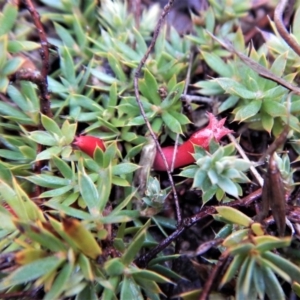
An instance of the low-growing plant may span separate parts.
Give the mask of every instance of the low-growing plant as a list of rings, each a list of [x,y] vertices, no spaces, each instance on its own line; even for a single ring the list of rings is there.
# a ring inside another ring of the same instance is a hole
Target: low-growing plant
[[[212,283],[224,261],[228,262],[219,281],[219,293],[224,299],[227,285],[233,282],[236,299],[260,298],[284,299],[291,292],[299,295],[299,255],[295,254],[299,247],[297,237],[276,237],[270,220],[256,221],[252,204],[261,190],[250,193],[262,179],[253,177],[250,173],[258,165],[237,154],[243,144],[239,139],[225,146],[226,139],[219,141],[243,123],[259,135],[262,130],[276,137],[289,125],[291,145],[299,154],[299,95],[297,88],[299,58],[286,44],[275,23],[270,23],[275,34],[261,32],[266,42],[259,47],[246,47],[240,19],[248,14],[252,4],[225,0],[209,1],[209,7],[201,12],[189,11],[193,26],[189,34],[181,33],[164,21],[174,1],[170,0],[162,10],[159,5],[139,6],[140,1],[43,0],[39,4],[24,0],[1,3],[0,28],[0,298],[46,299],[166,299],[180,294],[184,300],[191,296],[207,298],[211,290],[218,290]],[[186,276],[173,260],[184,257],[178,237],[192,226],[210,217],[212,227],[191,244],[205,242],[206,251],[195,251],[208,263],[213,262],[212,275],[203,285],[202,291],[195,289],[184,294],[173,288]],[[284,181],[286,196],[293,198],[292,190],[297,195],[296,169],[291,167],[290,156],[273,154],[280,177]],[[292,201],[286,213],[292,231],[299,224],[297,201]],[[299,5],[295,3],[295,12],[291,35],[298,44]],[[196,201],[194,215],[183,213],[182,206],[189,207],[187,189]],[[209,119],[208,125],[200,128],[193,117],[204,110]],[[150,141],[157,146],[145,156],[143,151]],[[213,111],[228,116],[219,121],[216,115],[205,111]],[[205,100],[206,106],[199,105],[198,99]],[[287,283],[282,289],[279,277]],[[172,162],[177,176],[172,177]],[[212,256],[209,251],[213,246],[216,250]],[[170,176],[166,182],[164,171]],[[248,52],[248,63],[243,58]],[[257,65],[263,67],[263,75]],[[265,70],[274,75],[268,77]]]

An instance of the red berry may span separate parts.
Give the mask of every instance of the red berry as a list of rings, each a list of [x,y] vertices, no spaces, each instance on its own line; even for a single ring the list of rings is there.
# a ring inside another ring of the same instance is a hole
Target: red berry
[[[225,119],[218,121],[212,113],[208,113],[209,121],[208,126],[198,131],[192,135],[188,141],[179,146],[175,157],[174,168],[176,168],[188,165],[194,162],[194,158],[192,155],[194,152],[194,144],[208,150],[209,142],[214,138],[217,142],[224,136],[231,132],[228,128],[224,127]],[[171,168],[172,161],[175,148],[174,146],[163,147],[162,150],[165,155],[169,168]],[[157,152],[154,162],[153,166],[154,170],[162,171],[166,171],[166,168],[164,164],[163,160],[159,152]]]
[[[73,141],[73,145],[75,145],[82,151],[92,157],[95,151],[96,147],[98,147],[104,151],[105,151],[105,146],[102,140],[102,139],[96,137],[90,136],[78,136],[80,137],[76,137],[74,143]]]

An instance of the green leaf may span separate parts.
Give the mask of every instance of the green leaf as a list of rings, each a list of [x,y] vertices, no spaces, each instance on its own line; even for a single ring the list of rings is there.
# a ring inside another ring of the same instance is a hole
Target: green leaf
[[[148,69],[145,69],[144,74],[144,79],[140,80],[139,85],[140,90],[143,96],[149,100],[152,103],[158,106],[160,105],[162,101],[159,95],[158,91],[159,87],[157,82],[155,78],[150,72]]]
[[[140,288],[134,281],[131,277],[125,276],[123,280],[121,285],[121,289],[120,300],[126,300],[130,299],[143,300],[144,298],[141,292]]]
[[[130,274],[132,274],[134,278],[140,278],[148,280],[152,280],[159,283],[172,283],[172,281],[168,279],[168,278],[157,273],[153,271],[148,270],[134,269],[130,269]]]
[[[208,202],[208,201],[212,199],[212,198],[216,193],[218,189],[218,187],[216,186],[212,186],[208,189],[205,189],[203,194],[203,198],[202,199],[204,204]]]
[[[17,53],[23,51],[32,51],[37,49],[41,47],[39,43],[34,42],[30,41],[19,41],[13,40],[15,41],[8,41],[8,46],[7,48],[8,52],[13,53]]]
[[[219,176],[218,179],[217,185],[225,192],[228,194],[233,196],[237,198],[239,196],[239,192],[237,187],[233,181],[228,178],[224,176]]]
[[[13,85],[9,85],[7,89],[7,92],[9,96],[13,101],[15,103],[19,106],[22,111],[27,112],[31,110],[29,103],[25,98],[21,92],[15,87]]]
[[[70,167],[65,161],[60,158],[56,156],[53,156],[52,159],[54,163],[62,175],[66,178],[72,180],[74,176],[72,169]]]
[[[8,2],[4,7],[1,15],[0,16],[0,25],[1,23],[0,30],[0,36],[1,36],[8,33],[12,28],[16,20],[18,13],[18,6],[10,2]]]
[[[284,292],[282,289],[281,285],[278,280],[274,273],[273,273],[269,267],[263,267],[262,270],[264,282],[265,282],[266,292],[270,300],[271,299],[282,300],[286,299]]]
[[[0,76],[0,92],[2,93],[6,93],[7,89],[9,85],[9,81],[7,77]]]
[[[50,256],[50,257],[39,259],[33,262],[23,266],[19,267],[8,276],[3,279],[0,283],[0,290],[4,290],[8,288],[19,284],[23,284],[36,279],[47,274],[51,273],[59,267],[65,259],[57,256]]]
[[[293,290],[298,297],[300,296],[300,284],[296,282],[293,282],[292,287]]]
[[[246,271],[242,288],[243,288],[243,294],[249,299],[251,295],[249,293],[251,290],[252,280],[253,272],[255,264],[255,258],[253,257],[251,257],[247,266],[247,267]]]
[[[246,105],[241,107],[237,107],[234,111],[235,115],[235,120],[244,121],[249,118],[257,114],[261,108],[262,102],[261,100],[252,100],[251,102]]]
[[[5,117],[10,117],[22,120],[26,120],[30,121],[34,126],[34,123],[29,119],[27,115],[22,112],[18,109],[17,109],[10,105],[1,101],[0,103],[0,107],[1,115]]]
[[[291,238],[290,237],[282,238],[278,238],[271,236],[264,236],[266,235],[257,237],[254,238],[257,245],[256,250],[260,252],[261,253],[271,250],[284,247],[288,247],[289,246],[291,242]]]
[[[125,270],[125,266],[122,262],[120,258],[112,258],[105,262],[104,267],[104,269],[108,275],[109,276],[115,276],[123,274],[124,270]]]
[[[78,262],[82,272],[83,273],[86,280],[93,281],[94,279],[94,273],[90,259],[81,253],[79,255]]]
[[[74,17],[73,20],[74,33],[75,33],[78,43],[81,49],[85,49],[83,48],[85,47],[87,42],[87,38],[86,29],[83,29],[83,25],[81,23],[79,19],[79,15],[78,14],[74,14],[73,17]]]
[[[101,280],[100,282],[98,278],[98,280],[99,284],[103,285],[105,288],[102,294],[102,298],[105,299],[111,299],[116,300],[118,299],[115,294],[118,285],[120,281],[120,276],[111,276],[108,281],[108,283],[107,285],[107,281]],[[105,281],[105,285],[103,284]]]
[[[270,261],[275,265],[281,269],[283,271],[290,276],[293,281],[298,281],[300,277],[300,268],[291,262],[284,258],[280,256],[269,251],[262,253],[262,257]]]
[[[246,257],[243,255],[236,255],[233,259],[231,263],[223,277],[220,284],[219,288],[221,288],[235,276],[237,272],[240,268]]]
[[[232,232],[229,236],[226,237],[222,244],[223,246],[228,248],[229,247],[235,246],[240,243],[241,243],[244,238],[249,234],[249,229],[243,229]]]
[[[69,51],[68,48],[64,47],[63,46],[60,50],[60,58],[61,70],[65,79],[72,85],[76,84],[75,67],[73,61],[73,60]]]
[[[44,204],[49,207],[62,212],[69,216],[80,219],[85,220],[86,220],[90,219],[91,215],[87,212],[74,208],[68,206],[63,204],[53,202],[49,201]]]
[[[248,100],[256,99],[257,97],[257,93],[249,90],[243,85],[240,83],[229,78],[218,78],[214,80],[228,93],[232,95],[238,96],[244,99],[250,99]]]
[[[262,107],[261,109],[268,114],[273,117],[282,116],[286,116],[287,112],[286,113],[286,108],[283,104],[276,102],[273,100],[266,100],[262,102]]]
[[[12,74],[16,72],[20,68],[24,61],[24,59],[20,57],[15,57],[6,62],[6,63],[3,69],[2,70],[2,74],[7,76]]]
[[[180,172],[179,176],[181,176],[189,178],[194,178],[196,173],[198,169],[198,167],[194,166],[190,166],[185,168]],[[200,188],[200,185],[196,185],[199,186]],[[200,183],[201,185],[201,182]]]
[[[168,278],[172,278],[176,280],[185,280],[185,278],[179,275],[175,272],[173,271],[169,268],[162,265],[156,264],[158,265],[151,266],[151,270]]]
[[[279,76],[277,77],[282,77],[284,73],[286,65],[288,55],[288,51],[285,51],[287,52],[281,54],[277,56],[270,69],[270,70],[273,74]]]
[[[112,175],[120,175],[133,173],[135,171],[141,167],[137,165],[132,163],[121,163],[112,167]]]
[[[180,134],[182,134],[182,131],[181,126],[177,119],[172,116],[172,115],[167,112],[163,112],[162,117],[163,120],[167,127],[173,132]]]
[[[75,300],[87,300],[85,299],[94,300],[98,300],[98,298],[97,294],[95,290],[95,288],[92,284],[88,284],[78,295],[78,292],[77,292],[73,294],[77,294]]]
[[[178,122],[182,125],[190,124],[191,122],[185,115],[176,111],[170,110],[169,112],[174,118],[178,120]]]
[[[36,242],[47,249],[54,252],[65,251],[67,250],[66,246],[63,241],[62,241],[48,230],[38,224],[34,224],[17,220],[14,222],[17,228],[32,240]]]
[[[221,206],[217,206],[216,209],[220,216],[221,216],[225,219],[235,224],[241,225],[242,226],[249,227],[252,222],[253,222],[252,219],[247,216],[238,210],[231,207]]]
[[[55,155],[63,154],[63,150],[66,151],[66,150],[70,150],[70,153],[72,149],[70,146],[69,148],[67,147],[64,148],[56,146],[53,146],[41,152],[36,156],[35,161],[50,159]]]
[[[29,133],[29,138],[34,141],[40,144],[48,146],[53,146],[58,145],[58,141],[49,133],[44,131],[33,131]]]
[[[237,280],[235,290],[236,288],[236,294],[235,292],[236,299],[248,299],[248,294],[249,293],[245,294],[244,291],[246,273],[249,265],[250,260],[251,262],[251,258],[249,255],[243,262],[239,272],[238,278]]]
[[[234,107],[238,102],[240,98],[238,96],[232,95],[230,96],[220,105],[218,109],[218,113],[224,112],[225,111],[230,108]]]
[[[79,189],[83,199],[92,215],[97,215],[99,212],[100,197],[98,191],[91,178],[84,172],[79,171],[78,173],[78,177]]]
[[[124,264],[125,265],[129,265],[134,259],[137,253],[138,253],[142,246],[146,236],[147,229],[150,224],[150,219],[137,233],[129,245],[126,251],[123,255],[121,259]]]
[[[86,228],[85,227],[82,222],[81,222],[76,219],[68,218],[64,218],[63,221],[63,226],[64,234],[68,236],[77,247],[79,249],[87,256],[93,259],[95,259],[100,255],[102,254],[102,250],[96,240],[91,231]]]
[[[72,36],[69,32],[69,31],[59,24],[55,22],[54,21],[54,25],[56,33],[58,34],[60,38],[67,47],[71,49],[74,49],[76,45],[76,43]]]
[[[45,187],[48,188],[55,188],[63,186],[67,186],[70,184],[70,180],[66,179],[61,177],[43,174],[39,174],[41,175],[37,175],[27,176],[26,179],[35,184],[39,186]]]
[[[107,168],[103,169],[100,170],[99,174],[99,178],[97,184],[97,188],[99,196],[99,205],[100,211],[103,211],[105,208],[110,196],[112,185],[112,168],[110,163],[109,166]]]
[[[61,132],[64,138],[65,143],[63,144],[66,145],[72,143],[72,142],[74,139],[77,128],[77,124],[70,124],[68,120],[67,120],[62,124],[61,131]]]
[[[254,285],[260,299],[262,299],[264,298],[265,290],[265,283],[263,277],[262,271],[261,270],[261,266],[260,266],[257,264],[255,264],[255,267],[253,271],[253,277]]]
[[[155,282],[150,280],[146,280],[138,276],[134,276],[134,279],[137,284],[143,288],[146,292],[154,294],[162,294],[162,292],[157,283]],[[153,297],[149,297],[149,295],[147,296],[151,299],[153,299]],[[161,298],[159,297],[156,299],[158,300]]]
[[[230,77],[232,76],[231,72],[231,68],[225,63],[223,59],[222,59],[218,56],[212,52],[212,53],[201,51],[201,53],[204,59],[208,66],[222,77]]]
[[[262,125],[265,130],[270,133],[271,133],[274,123],[274,118],[271,116],[267,114],[262,114]]]
[[[202,185],[204,180],[207,176],[208,175],[206,171],[199,169],[198,169],[195,174],[191,173],[191,176],[192,174],[194,178],[193,185],[193,189],[194,187],[197,188],[202,188]],[[183,173],[182,171],[181,174]]]
[[[49,132],[53,134],[55,134],[59,137],[62,137],[62,133],[61,130],[57,124],[54,120],[44,115],[41,116],[41,121],[44,128]]]
[[[57,277],[55,279],[52,286],[48,293],[47,293],[43,299],[44,300],[50,300],[59,298],[59,297],[66,288],[66,283],[68,282],[69,278],[71,275],[74,267],[71,262],[67,262],[62,268],[59,272]]]
[[[67,186],[66,186],[59,188],[51,190],[49,190],[40,194],[39,197],[42,198],[56,197],[64,195],[69,191],[73,189],[73,186],[71,185]]]
[[[127,81],[127,77],[123,70],[121,65],[120,63],[113,54],[109,53],[108,52],[107,56],[109,63],[110,66],[114,72],[116,76],[121,82],[125,82]]]
[[[133,30],[133,33],[135,37],[135,39],[137,43],[137,48],[140,54],[144,55],[146,52],[148,47],[144,38],[141,34],[139,30],[134,27],[132,30]]]

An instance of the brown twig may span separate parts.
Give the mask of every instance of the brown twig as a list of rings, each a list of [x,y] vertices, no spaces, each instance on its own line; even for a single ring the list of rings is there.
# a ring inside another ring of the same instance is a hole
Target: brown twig
[[[141,0],[133,0],[134,15],[135,21],[135,25],[136,29],[139,29],[140,25],[141,8]]]
[[[144,65],[154,47],[161,28],[163,23],[173,4],[175,0],[170,0],[165,6],[160,17],[156,26],[154,32],[151,42],[145,54],[141,60],[136,70],[134,78],[134,88],[136,100],[139,106],[142,115],[144,119],[150,133],[155,142],[157,149],[161,156],[164,162],[172,189],[176,208],[176,212],[178,225],[180,226],[181,220],[181,215],[178,197],[173,179],[165,156],[160,145],[158,140],[156,136],[146,115],[140,99],[139,86],[138,82],[140,75],[142,69]],[[155,92],[157,91],[152,91]]]
[[[201,96],[195,95],[182,94],[180,99],[183,101],[186,101],[188,104],[193,103],[200,103],[211,104],[215,101],[212,98],[208,97]]]
[[[248,157],[245,153],[240,144],[236,141],[235,137],[231,134],[228,134],[228,136],[231,142],[234,143],[235,146],[237,150],[244,160],[250,162],[249,158]],[[253,176],[254,176],[261,187],[263,186],[263,179],[256,169],[252,164],[250,167],[250,171],[252,172]]]
[[[14,292],[4,293],[0,293],[0,298],[3,299],[11,299],[9,300],[16,299],[24,299],[37,300],[41,299],[41,295],[38,295],[38,292],[40,292],[35,290],[33,291],[28,291]]]
[[[291,1],[285,0],[281,0],[277,6],[274,13],[274,20],[276,27],[276,28],[281,36],[284,40],[299,57],[300,55],[300,46],[296,41],[289,33],[286,28],[283,22],[283,15],[285,9],[286,9],[288,2],[291,6]]]
[[[42,64],[41,76],[38,81],[38,86],[40,91],[41,107],[41,112],[49,117],[52,117],[52,114],[50,106],[50,99],[48,89],[48,83],[47,78],[49,71],[50,64],[49,61],[49,53],[47,37],[40,19],[40,17],[33,4],[31,0],[22,0],[27,9],[30,13],[39,35],[41,46],[40,52]]]
[[[229,256],[229,252],[227,251],[225,251],[219,258],[217,263],[212,270],[208,279],[207,279],[203,288],[200,295],[199,300],[204,300],[209,299],[209,294],[213,284],[221,268],[227,260]]]
[[[184,218],[181,223],[175,231],[158,245],[145,254],[137,258],[135,262],[138,266],[142,267],[146,267],[150,260],[151,260],[159,253],[172,243],[175,240],[187,229],[201,220],[208,217],[217,212],[214,206],[207,206],[202,208],[200,212],[191,217]],[[248,206],[253,202],[258,199],[261,195],[262,190],[261,188],[256,191],[240,200],[238,200],[224,204],[230,207],[238,208]]]
[[[219,39],[210,33],[206,32],[221,45],[226,49],[232,53],[236,54],[246,65],[256,72],[261,76],[277,83],[283,86],[292,92],[293,92],[298,95],[300,95],[300,88],[297,88],[299,87],[293,85],[287,81],[275,75],[270,71],[244,54],[236,50],[233,46],[233,45],[228,42],[225,42]]]

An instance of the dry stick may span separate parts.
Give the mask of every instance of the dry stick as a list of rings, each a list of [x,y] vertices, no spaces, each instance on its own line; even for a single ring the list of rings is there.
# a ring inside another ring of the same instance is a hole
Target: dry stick
[[[277,6],[274,13],[274,20],[276,27],[276,28],[281,36],[284,40],[299,57],[300,55],[300,46],[296,41],[289,33],[285,27],[283,23],[283,17],[284,9],[285,11],[287,4],[291,1],[285,0],[281,0]]]
[[[244,160],[251,162],[240,145],[236,140],[234,136],[232,134],[228,134],[229,139],[233,142],[237,150]],[[251,171],[253,175],[256,179],[261,187],[263,186],[264,179],[263,181],[263,179],[254,166],[251,165],[250,167],[250,171]]]
[[[194,57],[192,50],[190,53],[189,60],[189,64],[186,77],[185,85],[183,93],[183,95],[186,95],[188,90],[188,88],[190,81],[192,65]],[[171,168],[171,172],[173,172],[174,168],[175,161],[177,154],[179,140],[179,136],[180,136],[177,132],[175,143],[174,150],[172,158]],[[175,271],[178,269],[178,260],[176,260],[172,265],[172,270]],[[179,241],[177,238],[175,245],[175,252],[176,254],[179,249]],[[175,287],[175,285],[171,285],[169,289],[168,294],[172,294],[173,290]],[[183,112],[183,108],[181,108],[181,112]]]
[[[31,15],[38,32],[41,44],[40,55],[41,55],[42,63],[41,77],[37,84],[39,88],[40,92],[41,104],[41,112],[51,118],[52,114],[50,106],[47,77],[49,72],[49,53],[47,37],[44,30],[41,22],[40,17],[33,4],[31,0],[23,0],[24,3]]]
[[[135,24],[137,31],[140,27],[140,23],[141,7],[141,0],[133,0],[134,8],[134,12]]]
[[[196,223],[203,219],[212,215],[213,214],[217,213],[215,207],[211,206],[207,206],[202,208],[200,212],[191,217],[184,218],[181,223],[178,227],[176,231],[175,231],[158,245],[145,254],[137,258],[134,262],[140,267],[146,267],[150,260],[151,260],[159,253],[172,243],[176,239],[187,229]],[[261,188],[240,200],[238,200],[224,204],[223,205],[236,208],[245,207],[249,206],[249,205],[260,197],[262,192]]]
[[[210,33],[208,31],[207,33],[221,45],[226,49],[232,53],[236,54],[246,65],[256,72],[261,76],[277,83],[281,85],[298,95],[300,95],[300,88],[297,88],[299,87],[293,85],[287,81],[275,75],[270,71],[244,54],[236,50],[230,42],[225,42],[219,39]]]
[[[192,64],[194,56],[191,51],[191,53],[189,59],[189,66],[187,72],[185,85],[183,93],[183,95],[186,95],[187,93],[188,87],[190,82],[190,78],[191,74]],[[172,158],[171,168],[171,172],[173,172],[174,168],[175,161],[177,153],[178,147],[179,138],[179,134],[177,134],[176,137],[174,150]]]
[[[229,252],[227,251],[225,251],[220,257],[218,260],[217,264],[214,267],[207,281],[206,281],[204,286],[199,297],[199,300],[205,300],[209,298],[209,294],[212,286],[214,282],[215,281],[220,269],[226,262],[229,256]]]
[[[194,95],[182,94],[181,96],[181,100],[185,101],[190,104],[191,103],[201,103],[212,104],[213,100],[211,98],[207,97],[200,96]]]
[[[159,19],[154,31],[153,37],[149,46],[145,54],[141,60],[136,70],[134,78],[134,88],[136,100],[139,106],[142,115],[144,119],[150,133],[152,137],[155,142],[157,149],[160,154],[162,158],[167,171],[168,176],[172,189],[176,208],[177,222],[179,225],[181,222],[181,214],[179,204],[178,197],[173,179],[165,156],[160,145],[158,140],[156,136],[146,115],[140,99],[139,86],[138,82],[142,68],[145,64],[145,63],[154,47],[159,33],[162,25],[173,4],[175,0],[170,0],[165,6]]]

